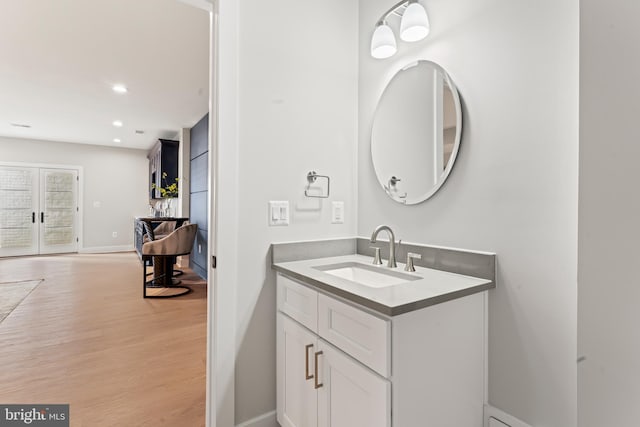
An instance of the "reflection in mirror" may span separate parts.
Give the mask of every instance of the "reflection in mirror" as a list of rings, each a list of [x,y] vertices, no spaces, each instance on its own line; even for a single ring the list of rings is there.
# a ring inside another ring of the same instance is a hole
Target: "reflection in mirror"
[[[442,186],[452,168],[459,148],[462,122],[460,103],[456,89],[447,73],[438,65],[429,61],[419,61],[400,70],[392,79],[386,88],[379,102],[373,122],[371,148],[373,164],[378,180],[387,194],[394,200],[403,204],[416,204],[428,199]]]

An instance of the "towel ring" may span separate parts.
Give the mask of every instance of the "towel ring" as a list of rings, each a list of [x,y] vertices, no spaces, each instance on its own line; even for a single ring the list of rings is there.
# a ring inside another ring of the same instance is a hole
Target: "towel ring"
[[[310,171],[307,175],[307,181],[308,183],[304,193],[306,197],[315,198],[328,198],[330,194],[330,177],[325,175],[319,175],[314,171]],[[327,182],[327,190],[326,194],[317,195],[313,195],[309,193],[310,188],[312,184],[316,182],[317,178],[325,178]]]

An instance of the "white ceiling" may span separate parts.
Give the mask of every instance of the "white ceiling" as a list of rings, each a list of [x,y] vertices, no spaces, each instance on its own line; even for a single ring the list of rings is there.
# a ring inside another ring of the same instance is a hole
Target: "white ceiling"
[[[208,111],[209,35],[209,13],[175,0],[0,0],[0,136],[148,149],[158,137],[174,137],[180,128],[193,126]],[[124,95],[112,92],[112,84],[124,83],[130,91]],[[115,120],[121,120],[125,125],[118,129],[111,124]],[[14,127],[11,123],[32,125],[31,129]],[[144,130],[144,135],[136,135],[135,130]],[[119,144],[113,142],[114,137],[122,140]]]

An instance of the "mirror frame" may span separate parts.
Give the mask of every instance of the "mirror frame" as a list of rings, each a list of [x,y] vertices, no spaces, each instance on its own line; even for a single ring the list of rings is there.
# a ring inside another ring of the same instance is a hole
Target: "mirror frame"
[[[396,71],[386,84],[378,100],[371,124],[370,147],[370,152],[372,164],[376,178],[382,189],[388,197],[398,203],[405,205],[416,205],[425,202],[435,194],[444,185],[450,174],[456,161],[460,147],[462,136],[462,108],[459,94],[457,89],[450,76],[442,66],[432,61],[420,59],[404,65]],[[450,158],[437,183],[418,200],[409,203],[405,200],[398,197],[394,197],[385,187],[385,183],[380,180],[376,167],[376,163],[373,158],[373,132],[376,118],[379,112],[381,102],[390,85],[402,72],[412,68],[421,64],[426,64],[432,67],[441,73],[452,94],[456,113],[456,134],[453,149]]]

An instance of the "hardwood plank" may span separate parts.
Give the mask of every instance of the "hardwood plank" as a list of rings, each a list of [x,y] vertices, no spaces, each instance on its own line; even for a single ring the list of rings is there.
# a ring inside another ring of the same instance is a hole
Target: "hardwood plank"
[[[71,427],[134,426],[205,426],[206,305],[206,283],[187,269],[181,279],[194,290],[191,294],[171,299],[142,299],[142,267],[135,253],[67,255],[0,259],[0,281],[45,279],[0,325],[0,403],[70,403]]]

